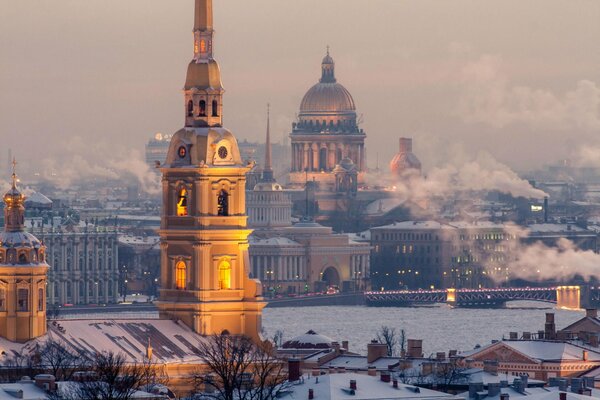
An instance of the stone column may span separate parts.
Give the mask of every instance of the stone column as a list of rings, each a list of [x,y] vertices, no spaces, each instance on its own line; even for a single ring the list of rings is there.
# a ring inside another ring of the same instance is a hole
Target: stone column
[[[310,169],[309,166],[309,149],[310,151],[309,145],[310,144],[306,143],[304,145],[304,161],[302,165],[301,171],[305,171],[306,169]]]
[[[319,171],[319,148],[317,144],[313,142],[312,147],[313,160],[312,166],[312,170],[315,171]]]
[[[336,164],[336,147],[335,143],[330,143],[328,147],[328,163],[327,170],[330,171],[334,169]]]
[[[170,268],[168,256],[168,243],[162,242],[160,243],[161,253],[161,279],[160,281],[161,289],[171,289],[171,284],[169,281],[169,275]]]

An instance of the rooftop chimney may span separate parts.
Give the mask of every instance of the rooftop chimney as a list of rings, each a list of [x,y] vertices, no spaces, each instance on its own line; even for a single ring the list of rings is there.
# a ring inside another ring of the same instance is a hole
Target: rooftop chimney
[[[350,389],[353,390],[357,390],[357,384],[356,380],[350,380]]]
[[[382,357],[387,356],[387,345],[378,342],[374,340],[367,345],[367,363],[371,363]]]
[[[422,340],[418,339],[408,339],[407,342],[407,356],[410,358],[422,358],[423,356],[422,345]]]
[[[545,331],[544,335],[545,339],[551,340],[555,339],[556,335],[556,329],[555,324],[554,313],[546,313],[546,320],[545,327],[544,331]]]
[[[586,317],[591,318],[597,318],[598,314],[597,311],[598,310],[594,308],[592,309],[586,309]]]
[[[567,393],[565,392],[560,392],[559,395],[559,400],[567,400]]]
[[[313,400],[314,398],[314,391],[312,388],[308,390],[308,398],[309,400]]]
[[[300,380],[300,359],[292,358],[291,357],[288,361],[288,380],[291,382],[295,382],[299,380]]]

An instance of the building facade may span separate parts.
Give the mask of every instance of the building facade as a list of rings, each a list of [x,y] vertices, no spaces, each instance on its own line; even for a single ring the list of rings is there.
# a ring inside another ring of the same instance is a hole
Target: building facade
[[[120,292],[124,289],[121,274],[118,256],[118,234],[116,228],[88,226],[82,228],[72,223],[67,223],[58,227],[44,228],[31,228],[31,232],[41,239],[47,247],[47,258],[52,267],[48,274],[48,289],[47,300],[49,305],[82,304],[100,304],[117,303],[120,299]]]
[[[145,147],[145,160],[147,164],[150,168],[155,168],[157,162],[161,164],[165,162],[169,147],[171,136],[169,135],[164,135],[158,132],[154,137],[154,138],[148,141]]]
[[[253,276],[261,280],[271,294],[288,293],[323,292],[330,289],[346,292],[367,290],[369,286],[370,268],[370,248],[368,244],[355,242],[347,235],[333,233],[332,229],[318,224],[312,221],[304,221],[287,228],[282,228],[275,234],[264,236],[256,233],[251,236],[250,256]]]
[[[436,221],[405,221],[370,229],[372,252],[371,274],[374,288],[387,289],[475,288],[493,286],[509,279],[510,275],[509,265],[520,239],[503,225],[489,222],[470,223],[458,222],[441,223]]]
[[[367,168],[366,163],[365,132],[359,127],[354,99],[346,88],[337,82],[335,75],[335,62],[328,52],[322,62],[322,73],[320,81],[305,94],[301,104],[297,122],[294,123],[290,136],[291,140],[291,163],[290,184],[299,187],[303,186],[307,180],[318,182],[321,190],[335,191],[336,182],[334,170],[346,158],[356,166],[359,184],[364,181],[364,173]]]
[[[261,283],[249,278],[248,235],[246,209],[246,174],[252,166],[243,164],[235,135],[222,127],[224,89],[221,80],[219,67],[213,56],[213,41],[214,37],[212,0],[195,0],[194,55],[189,65],[184,91],[185,104],[185,127],[173,135],[165,164],[161,169],[163,176],[163,205],[161,215],[161,280],[160,297],[157,303],[160,319],[178,319],[197,333],[204,335],[229,333],[248,336],[259,341],[263,303]]]

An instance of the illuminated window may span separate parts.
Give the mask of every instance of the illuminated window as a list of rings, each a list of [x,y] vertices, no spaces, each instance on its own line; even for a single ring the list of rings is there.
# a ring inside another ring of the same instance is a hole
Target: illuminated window
[[[39,288],[38,291],[38,311],[44,311],[44,290],[43,288]]]
[[[186,189],[182,188],[179,193],[179,196],[177,204],[177,216],[187,216],[188,214],[188,194]]]
[[[200,43],[200,52],[202,53],[206,53],[206,42],[205,40],[201,40]]]
[[[186,262],[180,261],[176,263],[176,289],[181,290],[187,289],[186,288],[186,283],[187,267],[185,263]]]
[[[228,261],[222,260],[219,265],[219,289],[223,290],[227,290],[231,288],[231,266]]]
[[[17,311],[28,311],[28,289],[18,289],[17,294]]]
[[[205,100],[201,100],[199,103],[199,109],[198,116],[202,117],[206,117],[206,102]]]
[[[218,215],[221,216],[228,216],[229,214],[229,209],[228,204],[229,196],[226,190],[221,190],[218,196],[217,202],[218,208]]]

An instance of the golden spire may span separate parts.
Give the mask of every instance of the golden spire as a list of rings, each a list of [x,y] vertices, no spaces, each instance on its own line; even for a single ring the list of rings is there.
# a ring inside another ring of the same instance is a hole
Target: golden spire
[[[16,173],[16,164],[17,166],[16,158],[13,158],[12,165],[12,173],[11,178],[12,176],[12,189],[16,189],[17,178]]]
[[[5,194],[3,198],[5,205],[4,209],[5,219],[5,231],[20,231],[24,230],[24,211],[25,213],[24,205],[26,197],[18,190],[17,185],[18,180],[16,172],[16,167],[17,163],[15,158],[12,162],[12,174],[11,178],[12,182],[12,188]]]
[[[195,18],[194,31],[207,31],[213,29],[213,7],[212,0],[195,0]]]

